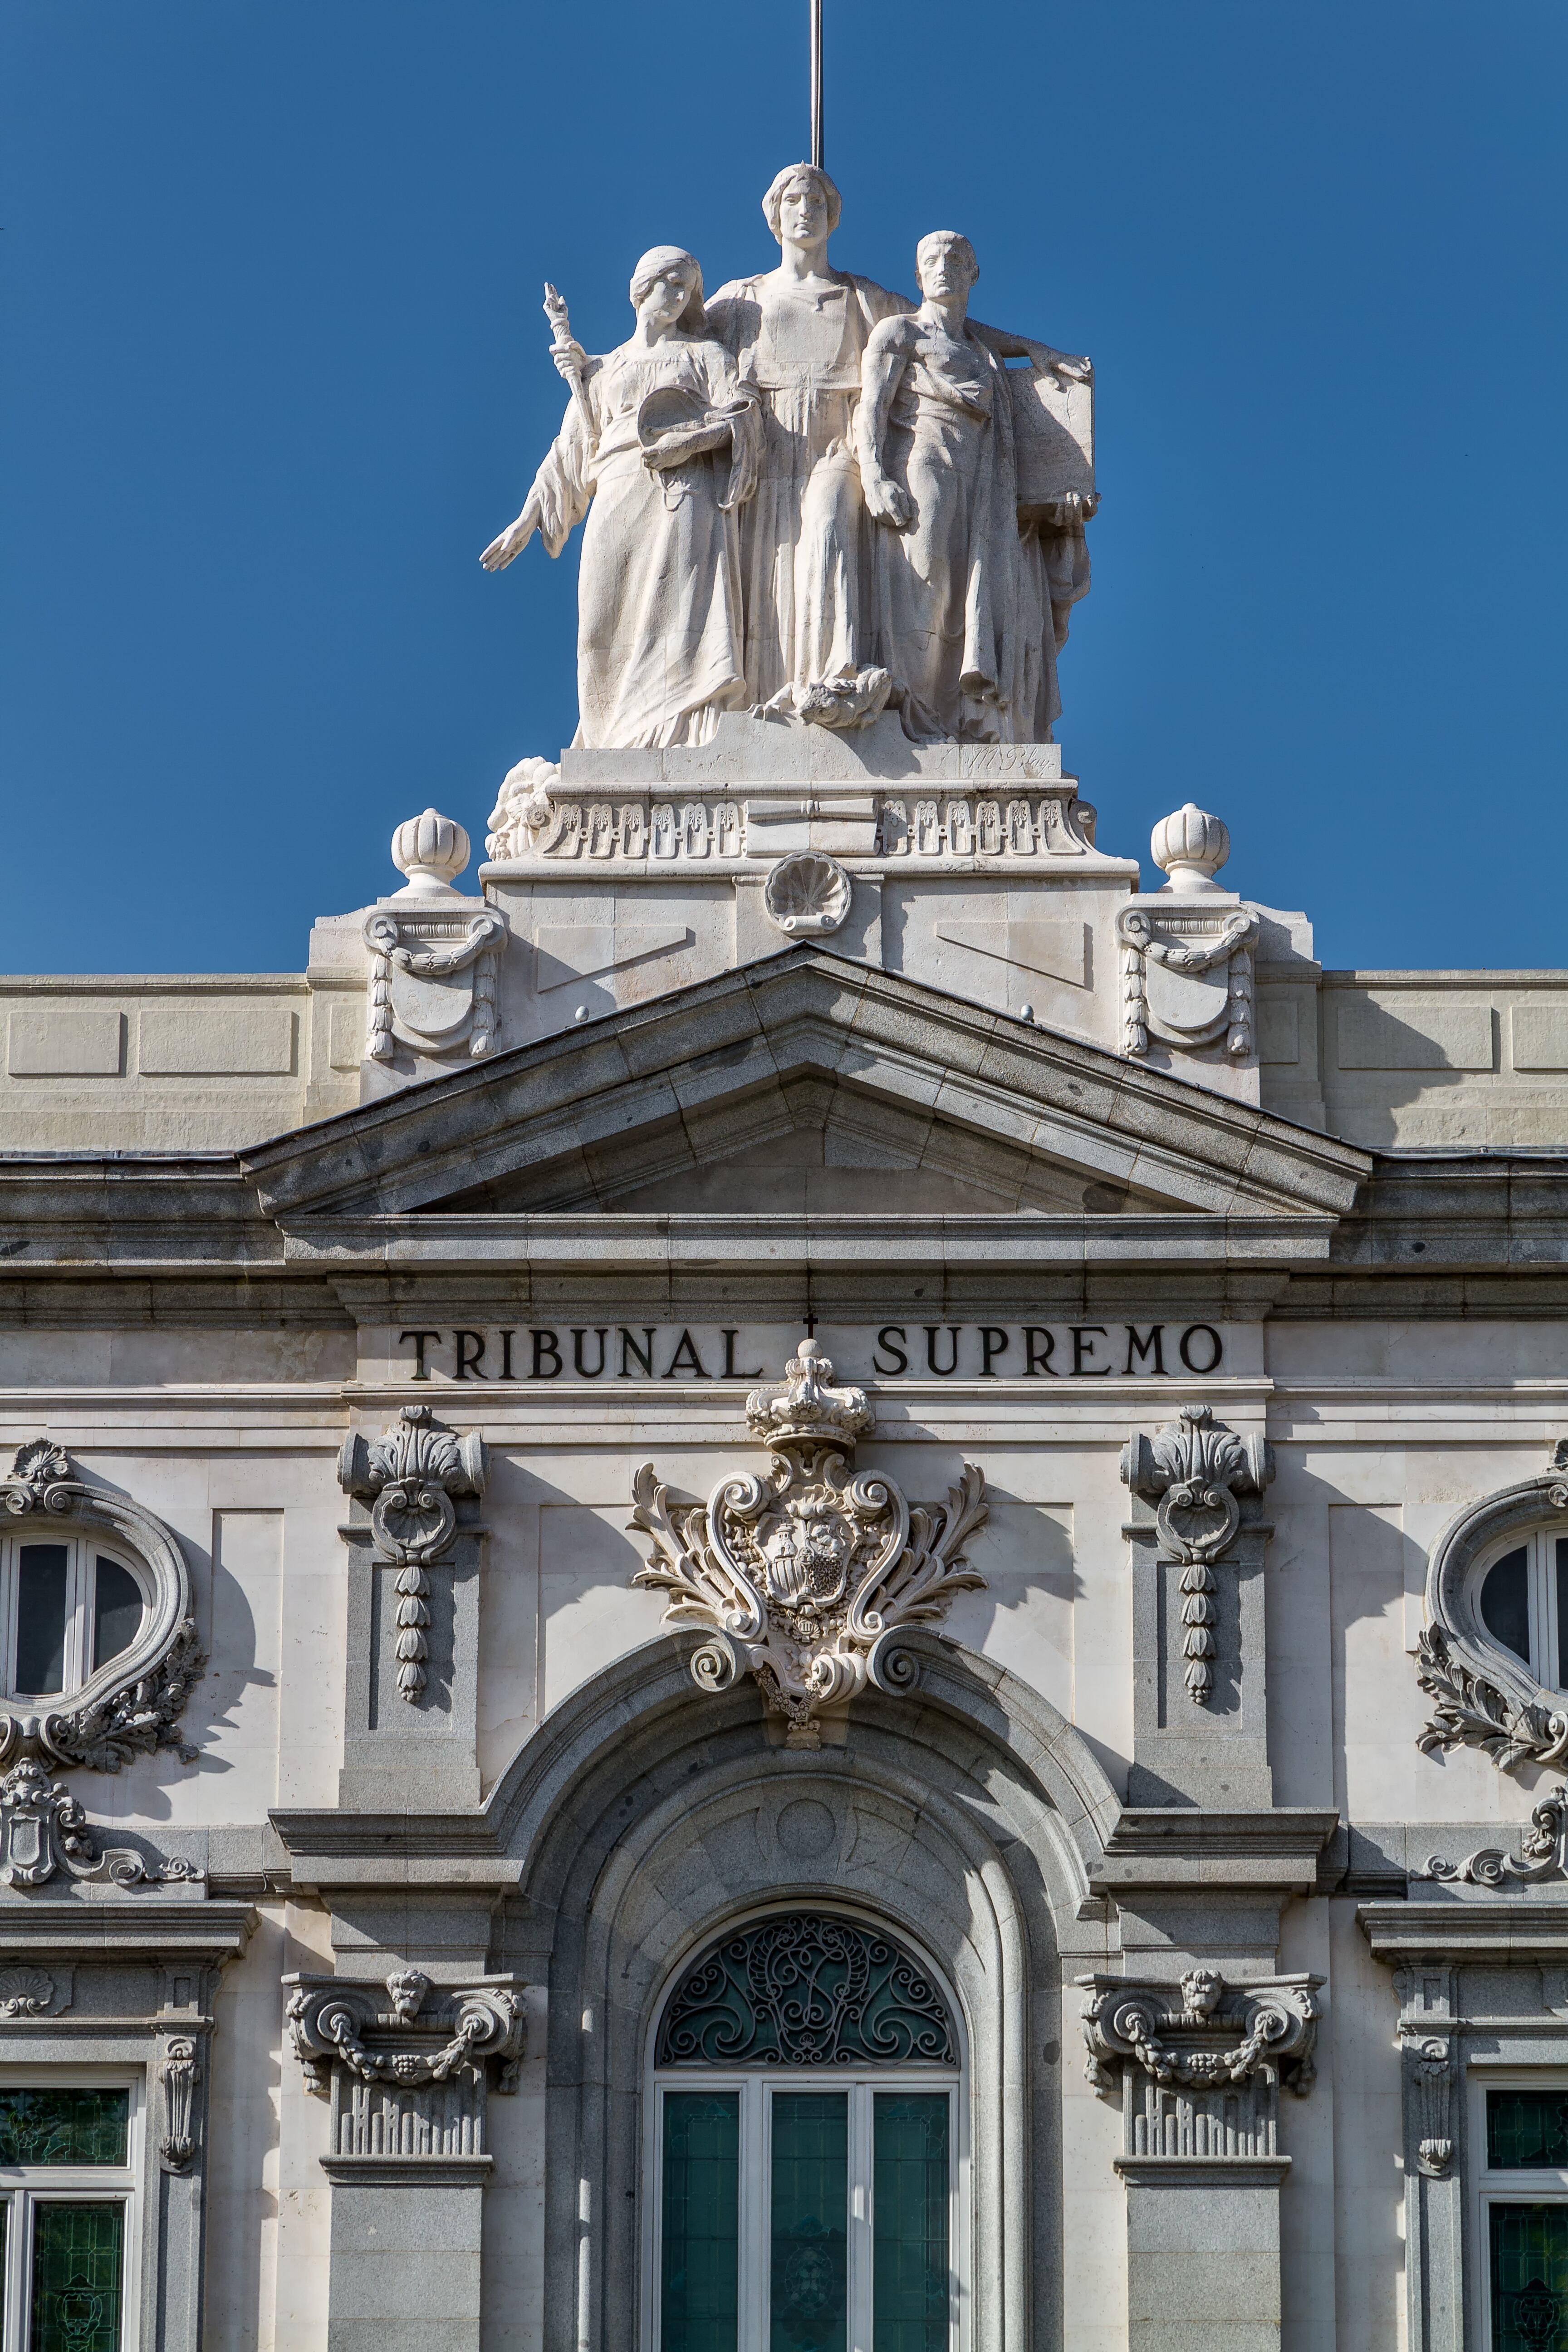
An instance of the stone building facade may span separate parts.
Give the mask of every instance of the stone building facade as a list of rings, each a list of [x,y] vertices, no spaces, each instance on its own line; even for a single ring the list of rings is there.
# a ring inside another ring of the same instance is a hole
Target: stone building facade
[[[295,2352],[1549,2352],[1568,2336],[1568,974],[1323,971],[1308,922],[1226,890],[1224,826],[1188,808],[1155,834],[1163,887],[1108,851],[1055,746],[911,746],[889,717],[851,733],[734,716],[700,750],[568,752],[500,817],[474,889],[461,830],[430,811],[395,836],[402,887],[317,926],[300,974],[0,982],[0,2190],[6,2219],[4,2347]]]

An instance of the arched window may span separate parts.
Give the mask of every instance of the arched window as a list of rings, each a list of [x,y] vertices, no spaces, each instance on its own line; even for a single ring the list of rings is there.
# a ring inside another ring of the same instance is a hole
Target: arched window
[[[960,2040],[952,2005],[928,1966],[884,1931],[829,1912],[796,1911],[737,1927],[684,1969],[665,2000],[653,2037],[647,2175],[647,2347],[661,2352],[956,2352],[967,2259],[966,2165]]]
[[[1513,1532],[1484,1554],[1474,1573],[1473,1591],[1477,1616],[1489,1639],[1523,1662],[1542,1685],[1559,1693],[1568,1693],[1568,1540],[1557,1524]]]

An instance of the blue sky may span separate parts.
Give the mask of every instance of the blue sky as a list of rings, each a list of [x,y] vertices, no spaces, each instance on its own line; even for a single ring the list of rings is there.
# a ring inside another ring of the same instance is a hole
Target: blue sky
[[[552,565],[537,544],[497,579],[478,552],[517,509],[563,405],[538,299],[551,277],[591,349],[622,339],[631,263],[653,242],[689,245],[710,285],[771,260],[761,192],[806,144],[805,0],[688,0],[680,10],[468,0],[8,0],[0,31],[0,269],[5,323],[0,741],[11,882],[0,961],[15,971],[299,969],[312,917],[364,904],[395,880],[384,848],[395,822],[433,802],[480,837],[500,775],[524,752],[553,754],[574,728],[574,551]],[[908,287],[917,236],[936,226],[967,231],[981,256],[978,314],[1096,358],[1102,512],[1091,533],[1096,581],[1063,663],[1065,759],[1100,810],[1102,845],[1146,858],[1151,824],[1192,797],[1230,824],[1232,887],[1312,916],[1331,966],[1568,966],[1562,893],[1549,891],[1568,782],[1563,622],[1567,16],[1559,1],[998,0],[980,11],[916,0],[828,0],[827,161],[846,196],[836,261]]]

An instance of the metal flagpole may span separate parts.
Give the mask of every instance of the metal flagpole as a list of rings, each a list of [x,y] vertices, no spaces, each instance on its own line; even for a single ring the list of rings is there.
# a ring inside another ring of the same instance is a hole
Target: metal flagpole
[[[824,167],[823,0],[810,0],[811,157],[812,163],[819,167]]]

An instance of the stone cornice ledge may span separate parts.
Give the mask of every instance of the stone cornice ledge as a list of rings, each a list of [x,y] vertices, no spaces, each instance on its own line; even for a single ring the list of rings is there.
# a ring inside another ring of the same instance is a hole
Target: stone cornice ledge
[[[338,1886],[437,1886],[493,1889],[498,1900],[521,1879],[522,1864],[506,1855],[492,1820],[485,1814],[381,1814],[326,1809],[271,1811],[268,1819],[290,1858],[292,1886],[324,1890]]]
[[[1290,2168],[1292,2159],[1285,2155],[1200,2157],[1177,2154],[1173,2155],[1117,2155],[1113,2159],[1114,2169],[1131,2186],[1179,2189],[1210,2189],[1268,2187],[1281,2184]]]
[[[1187,1808],[1128,1808],[1121,1812],[1109,1838],[1104,1856],[1090,1874],[1093,1892],[1110,1894],[1167,1887],[1268,1888],[1303,1894],[1313,1891],[1320,1855],[1339,1826],[1338,1811],[1303,1808],[1221,1811]]]
[[[0,1948],[9,1954],[68,1956],[80,1960],[121,1958],[128,1953],[206,1958],[216,1964],[242,1953],[256,1924],[257,1914],[248,1902],[132,1891],[118,1899],[89,1900],[79,1896],[6,1894],[0,1897]]]
[[[360,2186],[389,2185],[465,2186],[483,2184],[494,2169],[494,2159],[489,2154],[372,2155],[328,2154],[319,2159],[330,2182]]]
[[[1375,1957],[1391,1964],[1436,1958],[1482,1959],[1493,1963],[1568,1957],[1568,1888],[1507,1895],[1483,1888],[1444,1888],[1406,1899],[1377,1898],[1359,1906],[1357,1916]]]

